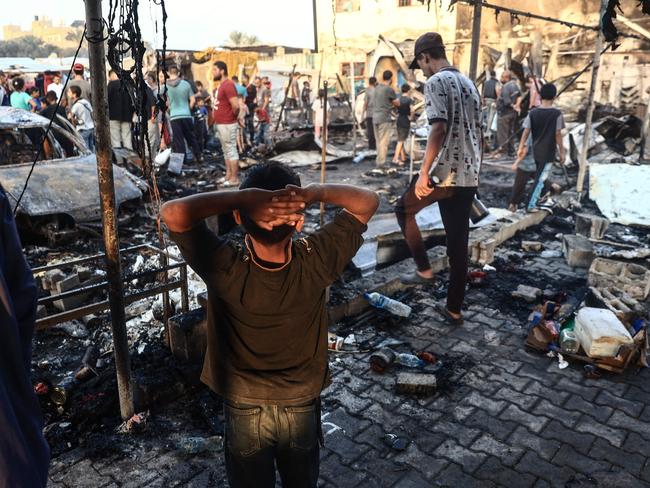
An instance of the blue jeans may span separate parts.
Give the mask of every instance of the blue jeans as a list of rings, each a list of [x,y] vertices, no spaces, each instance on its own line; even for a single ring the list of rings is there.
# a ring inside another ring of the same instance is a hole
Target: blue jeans
[[[532,210],[537,207],[538,202],[541,196],[546,182],[551,172],[553,165],[551,161],[546,163],[538,163],[538,168],[530,199],[527,208],[528,210]]]
[[[84,141],[89,150],[94,153],[95,151],[95,146],[94,129],[78,129],[79,134]]]
[[[298,406],[268,405],[257,406],[228,403],[224,403],[225,421],[225,456],[227,476],[231,488],[274,488],[276,481],[276,465],[284,488],[316,488],[318,479],[319,467],[319,449],[320,411],[315,400],[307,405]]]
[[[266,135],[270,124],[268,123],[260,123],[258,131],[255,137],[255,145],[258,145],[266,143]]]

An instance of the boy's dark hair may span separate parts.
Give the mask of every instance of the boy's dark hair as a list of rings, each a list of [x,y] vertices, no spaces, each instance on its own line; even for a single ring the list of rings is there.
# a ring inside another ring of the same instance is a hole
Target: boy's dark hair
[[[231,80],[236,83],[240,82],[239,81],[239,79],[237,75],[235,75],[231,77]]]
[[[490,74],[492,78],[495,78],[496,77],[496,73],[495,70],[490,70]]]
[[[387,81],[391,79],[393,75],[392,71],[388,70],[385,70],[382,75],[382,79],[385,81]]]
[[[180,71],[178,67],[174,65],[173,65],[168,68],[168,73],[171,74],[176,74],[176,75],[180,74]]]
[[[369,84],[371,85],[375,85],[377,82],[377,78],[373,76],[369,78]]]
[[[240,186],[240,189],[254,188],[273,191],[283,189],[288,185],[301,186],[300,177],[294,170],[283,164],[276,162],[268,162],[254,166],[249,170]],[[240,211],[243,226],[247,233],[257,240],[265,244],[276,244],[283,241],[295,231],[295,227],[288,225],[284,225],[274,228],[270,231],[260,228],[244,211]]]
[[[57,93],[51,90],[47,92],[45,96],[45,100],[47,104],[55,104],[58,100]]]
[[[404,93],[408,93],[411,89],[410,85],[408,83],[404,83],[401,87],[401,92]]]
[[[81,98],[81,91],[80,87],[76,85],[73,85],[69,87],[69,89],[77,98]]]
[[[21,91],[24,87],[25,81],[24,83],[24,79],[20,77],[17,77],[12,80],[12,84],[13,88],[17,91]]]
[[[542,86],[540,90],[540,95],[542,100],[553,100],[556,98],[557,94],[557,89],[555,85],[551,83],[547,83]]]
[[[222,71],[223,71],[226,76],[228,75],[228,68],[226,63],[222,61],[217,61],[213,64]]]
[[[34,86],[28,90],[28,91],[30,95],[34,93],[34,92],[39,93],[40,96],[40,91],[38,87]]]

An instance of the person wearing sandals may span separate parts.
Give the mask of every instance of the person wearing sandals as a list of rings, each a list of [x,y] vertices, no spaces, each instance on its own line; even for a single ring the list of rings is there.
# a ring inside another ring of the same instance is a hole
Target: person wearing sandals
[[[400,279],[405,284],[433,284],[434,276],[415,217],[418,212],[432,204],[438,202],[446,236],[447,254],[449,258],[450,275],[446,306],[438,307],[446,322],[457,325],[462,323],[461,309],[464,299],[468,268],[468,243],[470,210],[478,186],[482,147],[481,122],[481,102],[479,93],[471,80],[462,74],[448,62],[442,38],[439,34],[431,32],[421,36],[415,43],[415,60],[410,64],[411,69],[420,68],[428,78],[424,89],[426,115],[431,126],[423,162],[418,176],[414,178],[406,191],[396,204],[395,213],[417,268],[414,272]]]
[[[405,148],[405,142],[410,134],[411,112],[412,99],[408,95],[411,88],[408,84],[404,83],[401,87],[401,92],[402,94],[399,98],[399,105],[397,108],[398,116],[396,121],[397,133],[397,144],[394,156],[393,163],[402,166],[406,163],[407,156]]]

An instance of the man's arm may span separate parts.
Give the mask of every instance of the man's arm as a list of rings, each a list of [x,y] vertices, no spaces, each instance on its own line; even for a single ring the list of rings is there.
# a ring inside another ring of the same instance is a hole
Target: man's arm
[[[256,223],[262,227],[269,230],[276,226],[294,223],[303,217],[299,212],[306,206],[303,200],[291,200],[292,195],[288,190],[270,191],[255,189],[248,189],[230,192],[207,192],[186,197],[167,202],[161,207],[161,214],[163,219],[170,231],[178,233],[186,232],[208,217],[225,213],[235,210],[245,210]]]
[[[556,143],[559,150],[559,160],[561,164],[564,164],[566,159],[566,150],[563,143],[563,138],[561,130],[557,131],[556,132]]]
[[[512,167],[513,171],[517,169],[520,163],[526,156],[528,152],[528,146],[527,142],[531,131],[530,128],[525,128],[522,135],[517,153],[517,158]]]
[[[428,138],[424,157],[415,189],[415,194],[420,199],[430,194],[434,190],[429,185],[429,172],[444,143],[445,138],[447,131],[447,125],[446,121],[437,121],[432,124]]]
[[[393,99],[391,102],[392,106],[397,108],[398,106],[399,108],[400,104],[399,99]]]
[[[357,187],[352,185],[338,184],[313,184],[306,187],[287,186],[287,190],[296,194],[292,198],[303,202],[307,205],[318,202],[321,202],[342,208],[352,215],[363,224],[367,223],[377,210],[379,203],[378,195],[373,191]]]
[[[189,96],[189,103],[190,109],[193,109],[195,105],[195,100],[196,102],[195,94],[194,96],[193,94]]]
[[[238,98],[237,96],[234,96],[228,99],[231,106],[233,113],[234,116],[237,117],[239,113],[240,110]]]

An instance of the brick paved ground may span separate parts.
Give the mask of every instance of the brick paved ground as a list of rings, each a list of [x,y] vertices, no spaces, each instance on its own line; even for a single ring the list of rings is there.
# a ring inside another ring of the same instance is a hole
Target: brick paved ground
[[[560,371],[556,362],[542,355],[526,352],[522,346],[525,333],[521,317],[526,315],[526,305],[509,304],[498,310],[490,305],[504,301],[504,292],[487,289],[470,291],[465,325],[454,329],[441,325],[428,290],[417,290],[414,316],[406,323],[378,332],[407,341],[412,348],[431,350],[444,355],[451,376],[442,381],[441,392],[436,397],[419,399],[394,394],[394,371],[381,376],[368,370],[368,354],[335,354],[331,359],[334,381],[324,397],[324,429],[327,441],[321,457],[321,487],[424,487],[433,486],[466,487],[511,487],[590,486],[587,475],[601,480],[600,486],[650,486],[650,417],[648,371],[592,380],[584,378],[579,364]],[[86,446],[67,453],[52,461],[51,487],[128,486],[136,487],[175,486],[227,486],[220,455],[185,456],[168,447],[169,438],[187,430],[188,411],[170,404],[154,414],[149,428],[161,436],[126,440],[132,452],[125,456],[123,448],[113,455],[100,448],[90,457]],[[518,268],[521,283],[566,280],[571,283],[584,280],[584,271],[569,269],[562,258],[547,260],[534,257]],[[386,433],[395,433],[412,441],[404,452],[396,452],[381,441]],[[627,484],[604,482],[601,470],[627,475]],[[194,428],[194,435],[209,435]]]

